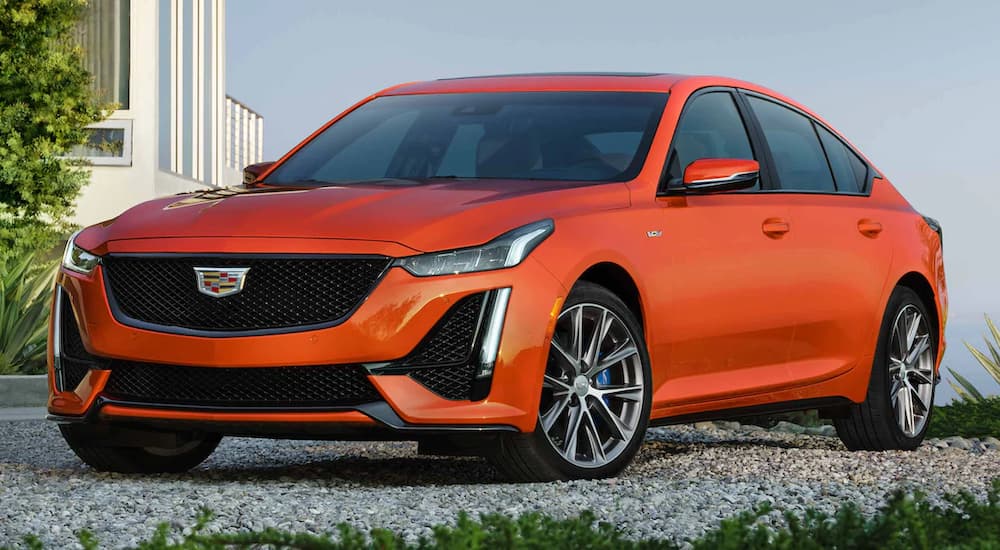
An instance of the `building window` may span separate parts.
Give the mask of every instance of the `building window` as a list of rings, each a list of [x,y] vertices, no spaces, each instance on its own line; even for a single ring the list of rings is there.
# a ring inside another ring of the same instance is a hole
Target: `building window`
[[[100,99],[118,104],[119,109],[129,109],[130,39],[130,0],[90,0],[87,5],[85,16],[78,25],[76,31],[77,40],[83,50],[85,67],[93,77],[93,85]]]
[[[88,127],[89,137],[88,142],[73,149],[70,156],[84,159],[94,165],[119,166],[130,166],[132,162],[132,120],[107,120]]]

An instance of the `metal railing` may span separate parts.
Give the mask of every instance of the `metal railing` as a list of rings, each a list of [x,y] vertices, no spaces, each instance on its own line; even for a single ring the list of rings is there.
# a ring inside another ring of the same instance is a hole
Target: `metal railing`
[[[255,111],[232,97],[227,95],[225,99],[225,167],[242,170],[245,166],[263,161],[263,117]]]

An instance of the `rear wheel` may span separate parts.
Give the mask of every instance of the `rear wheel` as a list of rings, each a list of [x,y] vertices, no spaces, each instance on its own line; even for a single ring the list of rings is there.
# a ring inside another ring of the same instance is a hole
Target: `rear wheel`
[[[866,399],[863,403],[850,406],[846,417],[834,419],[838,434],[846,446],[852,450],[911,450],[917,448],[923,439],[932,414],[936,375],[935,374],[937,342],[926,306],[914,291],[905,287],[897,287],[890,298],[881,329]]]
[[[210,456],[221,440],[220,436],[207,436],[179,441],[177,445],[165,447],[152,446],[144,447],[117,446],[95,443],[74,425],[61,425],[60,430],[64,438],[76,455],[86,464],[98,471],[126,473],[179,473],[187,471],[197,466]]]
[[[616,295],[598,285],[581,281],[571,292],[557,321],[545,373],[536,429],[531,433],[503,437],[493,458],[496,465],[507,477],[519,481],[540,481],[587,478],[602,478],[616,475],[630,463],[642,442],[648,422],[651,397],[649,360],[641,328],[633,313]]]

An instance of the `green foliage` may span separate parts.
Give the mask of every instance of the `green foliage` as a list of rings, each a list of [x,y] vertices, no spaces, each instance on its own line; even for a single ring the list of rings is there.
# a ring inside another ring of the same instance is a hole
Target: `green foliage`
[[[10,255],[16,250],[47,250],[59,237],[68,233],[67,217],[72,214],[72,205],[88,175],[79,162],[62,158],[73,147],[87,140],[86,126],[103,118],[104,112],[112,106],[99,104],[91,88],[91,77],[83,67],[81,49],[72,41],[72,30],[83,14],[86,0],[0,0],[0,258]]]
[[[931,422],[928,428],[928,437],[946,437],[950,436],[973,437],[981,438],[991,436],[1000,438],[1000,396],[982,398],[981,400],[957,400],[945,406],[935,407]]]
[[[965,345],[979,363],[991,376],[1000,385],[1000,330],[988,315],[985,317],[989,333],[988,337],[984,335],[985,351],[979,350],[965,341]],[[949,383],[962,399],[968,401],[981,401],[986,398],[972,383],[952,369],[948,369],[955,381],[949,381]]]
[[[945,506],[934,505],[921,495],[896,494],[869,519],[851,502],[832,515],[809,509],[802,517],[784,512],[785,525],[777,529],[767,526],[761,518],[775,513],[766,505],[723,521],[720,526],[701,537],[686,543],[695,550],[749,550],[773,548],[787,550],[856,549],[863,550],[1000,549],[1000,480],[995,480],[985,502],[965,492],[945,496]],[[162,523],[151,538],[137,546],[141,550],[210,550],[263,548],[312,550],[409,549],[425,550],[526,549],[547,550],[561,548],[616,549],[678,549],[681,545],[665,539],[628,540],[616,528],[604,523],[596,523],[594,514],[586,512],[575,518],[559,520],[533,512],[514,519],[501,515],[484,515],[477,521],[461,513],[455,526],[435,526],[431,537],[408,543],[401,535],[381,528],[366,533],[345,524],[338,525],[336,534],[317,535],[292,533],[271,529],[255,532],[211,534],[206,529],[212,520],[211,512],[202,509],[194,526],[186,536]],[[79,536],[80,545],[87,550],[98,549],[99,543],[90,533],[82,532]],[[39,550],[44,548],[37,538],[29,537],[24,540],[29,548]]]
[[[0,260],[0,374],[30,374],[44,372],[48,319],[55,266],[55,262],[40,261],[37,254],[23,253],[19,256]]]

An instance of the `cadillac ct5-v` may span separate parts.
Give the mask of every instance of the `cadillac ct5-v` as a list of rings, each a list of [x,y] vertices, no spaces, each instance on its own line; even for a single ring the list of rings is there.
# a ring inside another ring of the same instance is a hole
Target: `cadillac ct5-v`
[[[183,471],[203,462],[223,436],[417,440],[423,453],[487,455],[506,476],[520,481],[604,477],[619,473],[637,452],[648,426],[801,409],[820,409],[849,449],[912,449],[920,443],[930,420],[947,307],[940,226],[914,210],[884,175],[837,131],[805,107],[763,87],[727,78],[650,74],[535,74],[451,79],[399,85],[367,98],[332,120],[275,163],[247,167],[245,185],[152,200],[70,238],[57,282],[51,323],[49,413],[76,454],[95,469],[130,472]]]

